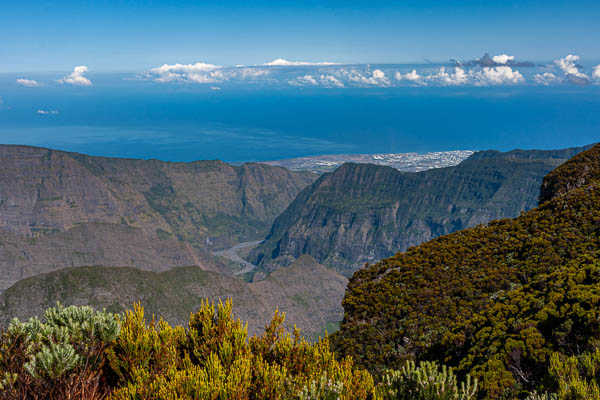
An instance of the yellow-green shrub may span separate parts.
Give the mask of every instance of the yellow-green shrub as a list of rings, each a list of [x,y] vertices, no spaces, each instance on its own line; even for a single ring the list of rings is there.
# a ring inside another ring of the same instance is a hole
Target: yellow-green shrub
[[[420,362],[418,366],[412,361],[407,361],[405,365],[399,370],[390,370],[384,375],[382,380],[377,389],[379,395],[385,400],[470,400],[474,399],[477,392],[477,380],[472,381],[468,374],[465,381],[458,383],[458,380],[451,369],[444,366],[441,367],[434,362]]]
[[[562,400],[589,400],[600,399],[600,350],[597,349],[593,352],[588,352],[578,356],[565,357],[557,353],[553,354],[550,361],[550,373],[558,387],[558,397]]]
[[[305,341],[297,330],[291,334],[283,328],[284,315],[277,312],[262,336],[247,338],[247,327],[232,317],[232,303],[228,301],[217,306],[205,302],[191,317],[187,331],[180,327],[173,328],[163,321],[146,323],[142,306],[137,305],[123,317],[120,337],[108,351],[109,363],[117,379],[116,388],[112,394],[112,399],[280,399],[329,398],[333,392],[340,399],[371,399],[375,396],[373,379],[367,372],[356,369],[350,357],[337,362],[326,338],[314,344]]]

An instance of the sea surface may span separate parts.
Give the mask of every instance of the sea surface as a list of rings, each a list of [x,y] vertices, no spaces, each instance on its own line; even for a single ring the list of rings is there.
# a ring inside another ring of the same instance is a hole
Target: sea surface
[[[531,148],[549,149],[583,145],[600,140],[600,85],[510,86],[348,88],[294,87],[282,85],[229,85],[159,84],[116,74],[92,76],[93,86],[83,88],[49,83],[33,89],[14,85],[16,74],[0,74],[0,143],[34,145],[105,156],[145,158],[179,161],[218,159],[230,162],[268,160],[324,154],[424,152],[430,151]]]

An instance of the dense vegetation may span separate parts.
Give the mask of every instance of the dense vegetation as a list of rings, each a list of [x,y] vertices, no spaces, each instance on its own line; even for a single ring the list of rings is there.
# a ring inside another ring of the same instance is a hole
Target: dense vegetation
[[[43,319],[33,318],[25,323],[15,319],[7,330],[0,333],[0,399],[70,399],[77,400],[114,399],[211,399],[352,400],[356,399],[389,400],[472,400],[483,397],[478,381],[468,375],[463,379],[451,368],[428,361],[417,363],[408,360],[399,370],[387,370],[377,384],[370,373],[355,366],[351,358],[337,359],[331,350],[327,338],[311,344],[302,338],[298,330],[287,332],[282,326],[285,316],[277,312],[261,336],[248,337],[244,323],[233,318],[231,302],[216,305],[207,302],[195,313],[190,316],[188,327],[172,326],[162,320],[146,320],[143,308],[139,305],[121,315],[94,311],[91,307],[59,306],[47,310]],[[564,358],[555,352],[549,357],[548,382],[553,384],[558,393],[531,393],[526,400],[597,399],[600,394],[600,350]]]
[[[591,152],[587,151],[574,157],[566,164],[561,167],[554,170],[545,176],[541,186],[541,190],[539,200],[540,204],[551,199],[556,196],[565,194],[572,189],[584,186],[591,182],[600,180],[600,157],[598,157],[597,152]]]
[[[460,377],[468,373],[480,380],[479,396],[483,398],[521,398],[536,390],[559,390],[563,379],[552,379],[561,358],[595,353],[600,337],[598,309],[600,302],[600,181],[594,179],[600,166],[600,144],[558,168],[552,175],[553,181],[565,183],[573,179],[578,185],[566,184],[570,190],[556,193],[540,206],[513,220],[503,220],[444,236],[357,272],[351,280],[344,301],[345,317],[339,332],[334,335],[334,344],[341,354],[353,354],[357,363],[379,376],[388,368],[398,368],[407,360],[434,360],[455,367]],[[596,371],[585,363],[587,370]]]
[[[233,318],[231,302],[221,303],[217,307],[207,302],[190,318],[188,327],[172,326],[162,320],[146,320],[143,308],[138,305],[123,315],[95,311],[89,307],[59,307],[47,309],[44,322],[34,317],[25,323],[15,320],[0,337],[0,399],[124,399],[261,399],[332,400],[377,399],[468,400],[473,398],[478,384],[469,379],[460,383],[452,371],[435,363],[407,364],[401,370],[388,372],[383,382],[377,385],[369,373],[354,366],[351,357],[337,360],[326,338],[314,343],[305,342],[297,329],[291,334],[281,327],[285,316],[277,312],[261,336],[247,337],[247,330],[242,322]]]

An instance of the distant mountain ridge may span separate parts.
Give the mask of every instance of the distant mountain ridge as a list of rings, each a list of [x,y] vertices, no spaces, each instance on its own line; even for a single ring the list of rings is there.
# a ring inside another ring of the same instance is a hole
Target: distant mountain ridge
[[[479,160],[491,158],[522,159],[528,160],[543,159],[570,159],[582,151],[592,148],[595,144],[591,144],[586,146],[568,148],[556,150],[525,150],[519,149],[503,152],[496,150],[487,150],[475,152],[466,159],[470,160]]]
[[[265,241],[251,252],[249,259],[267,272],[287,264],[302,254],[309,254],[322,264],[336,268],[347,276],[367,262],[374,262],[441,235],[501,218],[513,217],[537,205],[540,184],[546,174],[575,154],[591,146],[561,150],[541,151],[517,150],[505,153],[489,151],[475,153],[457,166],[414,173],[401,172],[389,167],[366,164],[345,164],[332,173],[323,175],[310,186],[303,190],[285,212],[276,219]]]
[[[281,168],[258,164],[231,165],[218,161],[200,161],[188,163],[174,163],[152,160],[107,158],[27,146],[1,145],[0,151],[0,292],[21,278],[66,267],[91,265],[130,266],[153,271],[162,271],[177,266],[198,265],[207,270],[228,272],[210,256],[209,251],[245,241],[262,239],[275,219],[302,189],[314,181],[317,175],[305,172],[294,172]]]

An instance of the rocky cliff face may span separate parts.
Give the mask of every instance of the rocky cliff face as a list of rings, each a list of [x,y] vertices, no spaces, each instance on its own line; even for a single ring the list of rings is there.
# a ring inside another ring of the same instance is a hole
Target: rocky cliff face
[[[291,261],[302,254],[308,254],[325,265],[331,266],[346,274],[350,274],[365,263],[379,260],[441,235],[501,218],[516,217],[520,212],[536,206],[541,181],[547,173],[583,148],[558,151],[515,151],[506,153],[492,152],[477,153],[457,166],[407,174],[388,167],[365,164],[345,164],[334,172],[323,176],[303,191],[281,216],[277,218],[266,240],[251,253],[250,260],[266,270],[272,270]]]
[[[286,313],[286,326],[291,329],[295,323],[305,336],[314,338],[324,333],[325,327],[331,333],[342,318],[343,310],[341,304],[347,282],[346,278],[318,264],[310,256],[303,256],[289,267],[276,271],[265,280],[257,283],[247,283],[235,278],[218,274],[195,267],[179,267],[163,272],[144,271],[134,268],[110,267],[87,267],[69,268],[28,278],[20,281],[0,295],[0,327],[5,327],[14,316],[24,319],[41,313],[58,301],[66,305],[91,305],[97,308],[118,312],[131,308],[134,302],[140,302],[145,306],[147,315],[163,316],[169,323],[186,325],[190,314],[199,308],[202,300],[207,299],[217,302],[221,299],[232,298],[236,316],[248,321],[250,334],[261,332],[272,317],[276,308]]]
[[[261,164],[247,164],[237,167],[217,161],[201,161],[189,163],[171,163],[163,161],[104,158],[24,146],[0,146],[0,292],[18,279],[64,267],[86,265],[129,266],[158,271],[175,266],[198,265],[209,270],[218,270],[219,266],[207,254],[208,250],[219,249],[237,242],[262,239],[275,219],[289,204],[301,190],[316,179],[315,174],[294,172]]]

